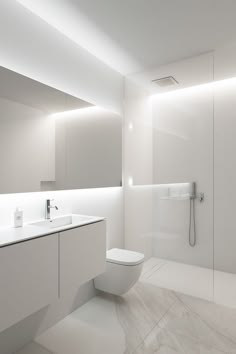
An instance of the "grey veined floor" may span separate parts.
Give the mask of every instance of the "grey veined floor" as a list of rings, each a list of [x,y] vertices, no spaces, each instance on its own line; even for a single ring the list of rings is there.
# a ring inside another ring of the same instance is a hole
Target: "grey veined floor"
[[[236,354],[236,310],[213,304],[209,302],[158,287],[151,283],[146,281],[148,272],[153,272],[155,261],[151,260],[145,263],[143,274],[139,282],[125,295],[121,297],[106,295],[97,296],[41,335],[17,354],[131,354],[151,354],[155,353],[162,354],[218,354],[223,353]]]

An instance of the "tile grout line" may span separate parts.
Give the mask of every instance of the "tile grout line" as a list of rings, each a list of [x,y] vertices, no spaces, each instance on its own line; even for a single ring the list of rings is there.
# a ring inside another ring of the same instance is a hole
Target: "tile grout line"
[[[215,349],[222,354],[235,354],[232,352],[226,352],[221,349],[217,348],[214,346],[213,345],[202,342],[202,341],[188,335],[184,334],[174,334],[176,333],[172,330],[158,326],[160,325],[158,323],[153,329],[157,328],[175,336],[184,338],[192,340],[195,343],[197,343],[204,346],[208,347],[212,349]],[[140,347],[142,343],[135,349],[136,350]],[[185,352],[185,353],[182,354],[190,354]],[[132,352],[132,354],[135,354],[135,352]]]
[[[177,303],[178,299],[176,299],[168,308],[156,323],[146,335],[145,335],[143,339],[132,352],[132,354],[134,354],[137,349],[145,342],[145,340],[156,327],[162,328],[158,326],[159,322],[163,319],[173,306]],[[168,290],[168,291],[172,293],[172,291]]]
[[[222,336],[228,340],[232,342],[232,344],[236,344],[229,338],[215,330],[204,320],[201,318],[202,317],[186,305],[182,299],[178,297],[178,293],[173,291],[170,291],[175,295],[176,299],[172,305],[167,309],[163,315],[158,321],[156,324],[148,333],[144,338],[140,344],[132,351],[132,354],[135,354],[135,352],[141,345],[145,343],[145,340],[155,328],[159,328],[160,330],[164,330],[170,333],[174,334],[174,332],[165,328],[160,326],[160,322],[176,304],[179,300],[185,308],[185,309],[193,313],[203,322],[214,332],[218,335]],[[188,338],[198,343],[203,345],[207,345],[207,344],[198,339],[198,338],[184,334],[180,336],[182,336],[186,338]],[[210,345],[212,349],[216,349],[223,354],[231,354],[233,353],[223,351],[223,350],[216,347],[212,345]]]

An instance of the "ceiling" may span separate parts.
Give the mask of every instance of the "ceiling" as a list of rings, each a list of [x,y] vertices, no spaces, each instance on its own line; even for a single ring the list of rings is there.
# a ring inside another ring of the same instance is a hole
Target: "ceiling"
[[[18,73],[0,66],[0,97],[12,101],[34,108],[43,112],[47,114],[56,113],[75,110],[83,108],[92,106],[90,103],[85,101],[66,93],[44,84],[40,82],[29,78]]]
[[[111,67],[125,75],[179,60],[213,50],[221,45],[235,40],[236,36],[236,23],[235,19],[236,7],[236,0],[16,0],[42,18],[47,22],[86,49]]]

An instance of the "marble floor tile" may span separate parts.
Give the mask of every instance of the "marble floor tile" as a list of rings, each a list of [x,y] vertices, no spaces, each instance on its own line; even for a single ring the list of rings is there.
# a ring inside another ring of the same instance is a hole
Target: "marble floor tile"
[[[231,338],[227,337],[217,330],[215,327],[211,326],[205,321],[199,315],[192,311],[181,301],[177,301],[169,310],[161,320],[158,324],[158,326],[172,333],[177,336],[186,337],[190,338],[195,341],[203,344],[208,347],[216,348],[221,351],[227,353],[236,353],[236,343]]]
[[[57,354],[96,354],[100,353],[105,354],[120,354],[125,353],[126,346],[125,335],[121,326],[117,318],[116,310],[116,306],[114,302],[108,298],[104,299],[100,297],[94,298],[51,328],[38,337],[35,341],[50,351]]]
[[[164,329],[157,326],[152,331],[147,337],[143,343],[135,350],[134,354],[196,354],[224,354],[223,352],[213,347],[204,344],[197,341],[190,337],[183,336],[175,333],[170,332]]]
[[[236,309],[231,308],[220,305],[190,296],[180,294],[176,294],[179,299],[184,303],[185,307],[196,314],[211,328],[216,332],[221,334],[236,344]]]
[[[214,273],[214,302],[218,304],[225,305],[230,307],[236,309],[236,274],[228,273],[215,270]]]
[[[37,343],[35,342],[31,342],[22,349],[16,353],[19,354],[54,354],[53,352],[49,351]]]
[[[115,297],[118,318],[124,330],[126,337],[127,350],[134,350],[142,341],[146,336],[159,321],[170,307],[176,300],[174,293],[165,289],[158,288],[150,284],[146,284],[139,281],[129,292],[121,297]]]

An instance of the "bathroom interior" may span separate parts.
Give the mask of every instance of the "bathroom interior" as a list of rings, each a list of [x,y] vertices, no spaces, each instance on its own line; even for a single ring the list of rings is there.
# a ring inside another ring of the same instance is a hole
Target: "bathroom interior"
[[[235,158],[236,140],[236,24],[235,20],[236,4],[234,0],[149,0],[95,0],[2,0],[0,6],[0,260],[0,354],[236,354],[236,211],[236,162]]]

